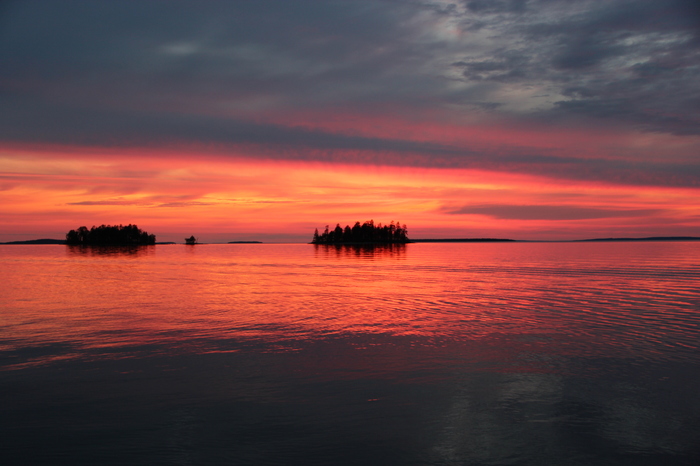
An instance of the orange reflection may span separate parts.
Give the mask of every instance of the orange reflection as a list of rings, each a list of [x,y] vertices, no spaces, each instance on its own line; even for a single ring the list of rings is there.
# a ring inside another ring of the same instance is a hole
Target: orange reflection
[[[700,254],[700,243],[547,243],[471,244],[410,244],[398,247],[372,249],[302,245],[181,245],[146,247],[135,253],[85,252],[62,246],[0,248],[7,275],[3,293],[7,311],[2,316],[4,349],[43,364],[55,357],[126,358],[145,352],[187,353],[238,351],[253,347],[258,351],[298,351],[310,345],[343,343],[365,352],[377,345],[400,348],[403,353],[425,348],[463,358],[480,354],[507,370],[546,370],[579,358],[634,356],[637,360],[667,358],[698,350],[695,310],[691,304],[698,294],[698,271],[693,259]]]
[[[343,244],[333,245],[313,244],[317,258],[331,258],[338,259],[351,257],[368,259],[393,258],[400,258],[405,255],[406,249],[406,244]]]
[[[69,255],[90,257],[101,256],[132,257],[151,256],[155,254],[155,246],[151,245],[145,246],[139,246],[127,247],[121,246],[117,247],[105,246],[89,246],[67,245],[66,248]]]

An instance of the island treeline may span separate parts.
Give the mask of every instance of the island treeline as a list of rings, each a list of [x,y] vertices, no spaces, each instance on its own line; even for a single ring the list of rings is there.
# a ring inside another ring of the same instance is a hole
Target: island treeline
[[[70,230],[66,235],[66,243],[70,245],[99,246],[128,246],[151,245],[155,244],[156,240],[156,236],[141,230],[135,225],[130,224],[126,226],[120,225],[102,225],[98,227],[93,226],[89,231],[84,225],[75,230]]]
[[[401,225],[400,223],[392,221],[389,225],[383,225],[379,223],[375,225],[373,220],[368,220],[361,224],[358,220],[353,227],[346,225],[344,229],[338,223],[332,231],[327,225],[324,232],[319,234],[318,229],[315,230],[311,244],[349,244],[354,243],[358,244],[363,243],[404,243],[409,242],[406,225]]]

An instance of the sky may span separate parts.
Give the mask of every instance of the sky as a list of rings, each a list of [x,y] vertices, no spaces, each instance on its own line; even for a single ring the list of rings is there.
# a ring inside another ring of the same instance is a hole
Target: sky
[[[309,242],[314,230],[368,220],[406,223],[410,238],[507,238],[523,240],[562,240],[609,237],[700,236],[700,3],[694,0],[575,1],[553,0],[402,0],[178,2],[48,1],[21,0],[0,2],[0,241],[63,237],[69,229],[102,224],[135,224],[164,241],[179,241],[193,234],[206,243],[244,240]]]

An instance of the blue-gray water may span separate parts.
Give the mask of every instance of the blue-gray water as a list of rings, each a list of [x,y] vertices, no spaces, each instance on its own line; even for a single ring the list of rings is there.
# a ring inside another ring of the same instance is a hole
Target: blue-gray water
[[[700,458],[700,242],[643,242],[623,243],[408,244],[404,247],[361,249],[300,245],[161,245],[129,251],[72,248],[64,246],[0,246],[0,391],[0,464],[221,464],[632,465],[697,465]]]

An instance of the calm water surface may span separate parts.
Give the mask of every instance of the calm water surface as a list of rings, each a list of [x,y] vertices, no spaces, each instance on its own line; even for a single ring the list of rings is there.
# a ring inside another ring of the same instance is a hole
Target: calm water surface
[[[414,244],[390,248],[341,248],[296,244],[160,245],[127,251],[49,246],[0,246],[0,464],[235,464],[618,465],[700,465],[700,242],[644,242],[640,243],[512,243]]]

